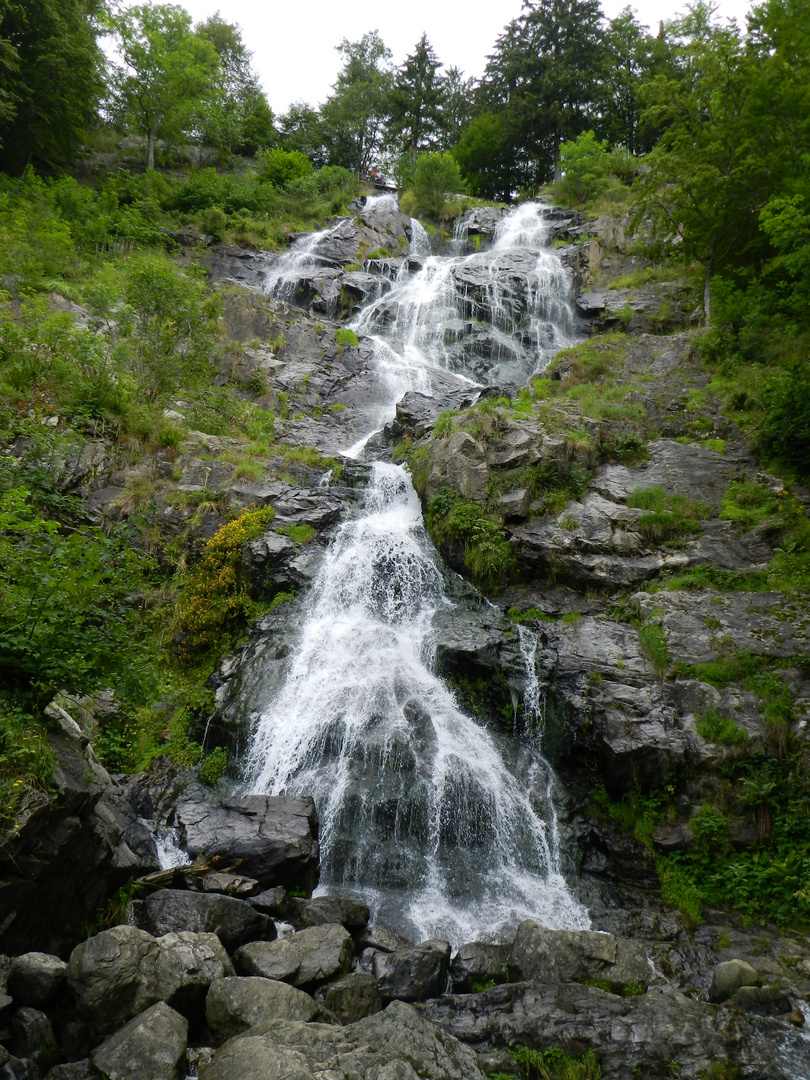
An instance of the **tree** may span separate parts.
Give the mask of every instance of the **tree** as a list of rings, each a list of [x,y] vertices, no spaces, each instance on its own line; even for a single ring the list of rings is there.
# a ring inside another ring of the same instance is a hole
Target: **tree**
[[[490,112],[484,112],[470,121],[457,144],[452,149],[452,153],[458,164],[461,172],[474,195],[488,199],[502,199],[508,202],[514,189],[513,153],[508,131],[502,117]]]
[[[147,168],[154,168],[154,147],[157,134],[175,135],[183,132],[200,100],[213,95],[220,68],[219,56],[211,42],[191,32],[191,18],[182,8],[172,5],[143,5],[125,9],[113,19],[111,25],[118,38],[118,47],[124,66],[115,72],[113,82],[115,100],[123,120],[147,138]]]
[[[574,137],[591,126],[592,107],[598,96],[598,87],[603,17],[597,0],[524,0],[524,11],[519,21],[523,56],[530,95],[536,110],[536,123],[552,136],[554,179],[560,180],[560,147],[563,140]]]
[[[369,170],[382,149],[385,124],[388,114],[393,77],[390,67],[391,53],[376,30],[365,34],[361,41],[352,43],[345,38],[337,48],[346,61],[333,88],[334,92],[324,105],[321,113],[325,128],[325,138],[329,148],[329,163],[353,169],[359,178]]]
[[[306,155],[316,167],[324,167],[330,159],[326,124],[318,112],[305,102],[296,102],[291,105],[286,114],[279,117],[280,142],[284,149],[291,151],[296,150]],[[350,168],[355,164],[351,161]]]
[[[98,0],[0,0],[0,141],[3,170],[19,174],[31,161],[50,167],[72,162],[89,125],[95,120],[103,87],[104,59],[96,41]]]
[[[412,53],[398,71],[390,96],[390,115],[389,134],[400,143],[402,150],[410,154],[412,165],[416,162],[417,154],[435,144],[438,138],[440,127],[440,110],[442,102],[442,87],[438,72],[441,64],[424,32]]]
[[[439,121],[441,145],[443,149],[449,149],[457,144],[473,115],[476,87],[476,80],[472,77],[465,79],[462,71],[455,66],[446,70],[440,82],[441,94],[439,109]]]
[[[668,40],[663,32],[658,39],[651,38],[645,27],[638,23],[631,8],[627,7],[610,23],[603,40],[603,74],[601,82],[602,118],[599,129],[612,145],[621,144],[633,155],[651,150],[655,139],[650,138],[651,132],[642,130],[641,117],[645,106],[644,95],[646,84],[658,70],[663,70],[671,52]]]
[[[252,66],[250,53],[243,42],[239,25],[228,23],[217,13],[195,27],[195,33],[212,44],[219,58],[219,66],[217,91],[204,115],[204,135],[209,143],[221,147],[230,153],[239,152],[255,153],[260,147],[268,147],[277,140],[273,116]]]
[[[676,241],[682,253],[704,265],[704,309],[708,319],[711,311],[711,289],[713,274],[758,242],[758,215],[772,193],[772,162],[763,151],[764,130],[756,120],[756,70],[745,59],[740,35],[734,23],[724,28],[706,22],[707,5],[699,2],[679,27],[682,43],[678,48],[678,75],[657,77],[651,86],[649,116],[662,133],[660,141],[646,160],[647,167],[637,182],[639,207],[645,212],[660,243]]]

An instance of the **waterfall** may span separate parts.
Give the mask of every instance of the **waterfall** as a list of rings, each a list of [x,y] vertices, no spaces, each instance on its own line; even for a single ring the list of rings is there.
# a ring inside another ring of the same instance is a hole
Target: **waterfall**
[[[416,938],[442,937],[457,943],[506,935],[528,916],[552,928],[589,926],[587,910],[575,900],[563,876],[554,794],[555,779],[538,745],[540,702],[532,633],[520,627],[520,643],[526,667],[523,735],[517,737],[493,730],[465,712],[431,666],[436,644],[433,615],[453,609],[437,554],[425,532],[419,502],[406,471],[396,465],[376,463],[362,509],[339,527],[299,613],[300,629],[281,685],[264,685],[242,704],[252,722],[252,744],[244,766],[244,791],[313,795],[321,818],[322,888],[360,897],[370,904],[375,918]],[[449,364],[445,343],[452,295],[460,296],[451,279],[470,260],[429,257],[420,271],[399,280],[385,302],[375,301],[355,320],[355,330],[371,335],[379,378],[390,396],[381,395],[380,427],[407,388],[427,392]],[[533,206],[510,215],[495,243],[502,253],[516,236],[536,269],[546,237],[541,211]],[[542,281],[535,268],[532,297],[540,294],[554,278],[550,271]],[[367,435],[345,453],[360,455]]]

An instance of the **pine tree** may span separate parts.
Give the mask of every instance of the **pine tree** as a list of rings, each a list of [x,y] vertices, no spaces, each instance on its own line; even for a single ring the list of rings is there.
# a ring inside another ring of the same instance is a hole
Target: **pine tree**
[[[437,144],[441,122],[442,84],[437,71],[442,65],[424,33],[412,52],[399,70],[395,80],[390,102],[391,117],[389,127],[389,135],[398,140],[403,151],[409,153],[413,164],[418,153]]]

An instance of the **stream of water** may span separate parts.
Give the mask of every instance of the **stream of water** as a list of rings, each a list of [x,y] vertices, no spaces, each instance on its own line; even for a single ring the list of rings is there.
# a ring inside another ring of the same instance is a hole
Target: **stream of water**
[[[536,736],[500,733],[464,712],[432,667],[435,648],[434,615],[453,610],[438,557],[425,531],[419,501],[404,468],[376,462],[361,511],[339,528],[303,606],[300,635],[281,683],[245,705],[252,717],[252,744],[244,766],[245,792],[312,794],[321,820],[322,890],[363,897],[379,920],[415,938],[443,937],[454,943],[497,938],[529,916],[552,928],[587,928],[589,917],[566,883],[554,799],[555,780]],[[496,382],[506,376],[524,382],[575,335],[569,278],[553,252],[542,208],[529,204],[505,217],[490,252],[446,257],[428,256],[423,233],[414,227],[413,247],[424,256],[421,271],[401,274],[387,294],[369,305],[356,319],[355,330],[372,337],[388,400],[381,401],[378,428],[393,416],[395,404],[408,388],[430,393],[431,373],[454,371],[462,381]],[[532,634],[520,632],[526,673],[519,728],[534,729],[541,710]],[[469,313],[474,306],[487,305],[496,329],[481,346],[479,325]],[[276,287],[291,276],[290,266],[277,269]],[[344,452],[361,456],[367,435]]]

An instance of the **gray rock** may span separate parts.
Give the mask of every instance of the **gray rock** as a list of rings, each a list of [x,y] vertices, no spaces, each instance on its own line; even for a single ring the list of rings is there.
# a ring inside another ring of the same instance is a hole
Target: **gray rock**
[[[233,954],[233,963],[237,973],[246,976],[256,976],[281,981],[291,979],[298,971],[301,961],[299,952],[287,937],[270,942],[255,942],[242,946]]]
[[[647,987],[653,971],[647,961],[645,947],[639,943],[617,938],[611,934],[588,931],[571,931],[549,930],[530,920],[525,920],[519,926],[508,960],[510,977],[534,982],[554,984],[587,979],[608,980],[615,991],[620,992],[628,984]]]
[[[507,972],[511,946],[507,944],[498,944],[475,942],[462,945],[452,959],[449,970],[455,993],[475,992],[478,985],[491,982],[500,983],[507,981]]]
[[[339,1019],[342,1024],[349,1024],[378,1012],[383,1008],[375,977],[369,972],[356,971],[348,974],[334,981],[321,986],[315,993],[315,1000]]]
[[[192,1017],[200,1011],[208,986],[214,979],[232,975],[233,968],[219,939],[214,934],[171,933],[157,940],[145,931],[131,926],[118,926],[93,937],[74,948],[68,967],[68,983],[76,999],[78,1013],[96,1037],[103,1037],[157,1001],[163,1000]]]
[[[76,947],[71,954],[67,972],[68,983],[77,1000],[77,1011],[93,1034],[102,1038],[160,999],[153,982],[158,946],[151,934],[131,926],[118,926],[94,936]]]
[[[313,1074],[298,1053],[288,1051],[275,1045],[269,1037],[246,1035],[228,1041],[216,1054],[212,1060],[200,1073],[200,1080],[234,1080],[238,1078],[249,1078],[253,1080],[313,1080]]]
[[[281,886],[271,889],[267,889],[250,897],[248,901],[256,910],[275,918],[281,918],[283,911],[287,895],[285,890]]]
[[[18,1004],[39,1007],[44,1005],[54,997],[66,978],[67,964],[57,956],[45,953],[31,952],[13,959],[9,974],[8,987],[11,994]]]
[[[780,1016],[793,1012],[793,1005],[789,997],[780,988],[773,986],[765,986],[743,985],[730,997],[730,1003],[737,1006],[747,1013],[764,1016]]]
[[[235,1077],[250,1077],[256,1080],[312,1080],[313,1076],[328,1080],[412,1080],[416,1076],[431,1080],[484,1080],[475,1053],[402,1002],[394,1002],[382,1012],[343,1027],[276,1021],[258,1027],[247,1035],[230,1041],[218,1051],[212,1063],[201,1075],[200,1080],[231,1080]]]
[[[55,1066],[47,1073],[46,1080],[92,1080],[98,1075],[96,1070],[89,1059],[82,1059],[82,1060]]]
[[[308,994],[285,983],[259,977],[232,977],[213,981],[209,990],[206,1003],[206,1022],[218,1044],[261,1023],[275,1019],[309,1021],[315,1018],[319,1012],[318,1006]]]
[[[393,931],[381,924],[371,924],[357,938],[358,949],[362,950],[368,948],[385,952],[391,952],[404,947],[410,947],[413,943],[403,936]]]
[[[229,896],[164,889],[132,904],[132,917],[134,924],[157,937],[167,934],[185,931],[216,934],[229,953],[248,941],[271,940],[277,936],[273,920],[257,911],[244,901]]]
[[[30,1059],[43,1072],[60,1061],[61,1054],[53,1028],[49,1019],[42,1011],[28,1006],[23,1006],[12,1013],[11,1024],[12,1037],[10,1045],[12,1052],[22,1059]]]
[[[286,939],[299,955],[299,968],[292,977],[293,985],[301,987],[320,982],[333,976],[343,974],[348,970],[353,952],[353,942],[349,933],[341,925],[331,924],[311,927],[295,933]]]
[[[262,887],[282,885],[311,887],[317,883],[319,851],[317,836],[318,822],[313,799],[281,796],[248,796],[207,803],[182,803],[177,810],[174,823],[180,828],[182,846],[193,856],[219,856],[225,865],[239,864],[240,871],[258,881]]]
[[[665,1080],[673,1060],[680,1065],[679,1076],[693,1080],[711,1073],[712,1062],[739,1066],[739,1076],[769,1078],[778,1075],[800,1075],[807,1063],[806,1040],[782,1021],[750,1017],[737,1010],[719,1009],[675,991],[664,993],[653,991],[637,996],[625,997],[576,983],[559,984],[509,983],[477,995],[444,996],[419,1007],[421,1013],[450,1034],[481,1049],[529,1044],[543,1051],[552,1047],[570,1047],[578,1056],[591,1049],[597,1054],[604,1078],[623,1080],[637,1074],[657,1080]]]
[[[709,995],[709,1000],[717,1004],[730,999],[740,987],[757,987],[761,985],[761,978],[754,968],[747,962],[737,959],[719,963],[714,970]]]
[[[322,896],[311,900],[289,899],[284,911],[284,918],[298,929],[329,924],[340,924],[353,933],[362,932],[368,924],[370,913],[367,904],[334,896]]]
[[[373,960],[373,971],[383,1001],[420,1001],[443,993],[446,985],[450,956],[450,945],[443,941],[428,941],[415,946],[400,949],[392,953],[375,953]]]
[[[110,1080],[178,1080],[185,1075],[183,1066],[187,1047],[188,1023],[186,1019],[163,1002],[158,1002],[137,1016],[98,1047],[92,1054],[93,1064]]]

